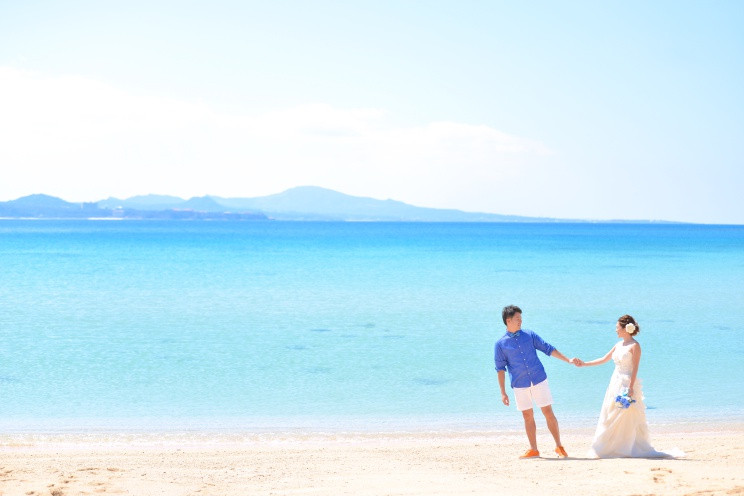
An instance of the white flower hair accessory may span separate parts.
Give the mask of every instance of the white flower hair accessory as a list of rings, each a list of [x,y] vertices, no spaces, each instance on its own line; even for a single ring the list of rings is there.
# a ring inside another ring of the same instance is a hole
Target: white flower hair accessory
[[[625,327],[625,331],[630,334],[633,334],[634,330],[635,332],[636,326],[632,323],[628,323]]]

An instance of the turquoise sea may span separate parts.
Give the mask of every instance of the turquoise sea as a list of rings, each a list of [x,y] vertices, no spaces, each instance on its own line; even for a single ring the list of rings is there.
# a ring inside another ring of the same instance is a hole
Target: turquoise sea
[[[524,324],[569,356],[592,359],[603,355],[615,342],[614,326],[618,316],[629,312],[640,322],[643,356],[641,368],[650,423],[744,419],[744,230],[744,226],[649,224],[490,224],[87,221],[0,220],[0,432],[121,430],[356,431],[452,429],[506,429],[521,426],[517,410],[501,405],[493,362],[493,342],[505,332],[499,312],[506,303],[522,306]],[[613,365],[580,369],[543,356],[556,402],[554,408],[562,425],[594,425]]]

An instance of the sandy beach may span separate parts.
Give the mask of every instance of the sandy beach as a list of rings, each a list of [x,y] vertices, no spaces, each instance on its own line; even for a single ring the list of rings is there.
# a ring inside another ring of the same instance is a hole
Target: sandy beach
[[[404,495],[525,494],[619,495],[744,495],[744,423],[707,426],[673,425],[652,429],[654,446],[660,449],[680,448],[687,453],[685,459],[588,459],[583,456],[591,439],[591,429],[565,430],[563,436],[570,459],[556,459],[550,439],[542,431],[539,435],[542,458],[530,460],[518,460],[526,445],[521,432],[475,432],[300,434],[138,434],[42,435],[21,434],[0,436],[0,495],[40,495],[129,494],[140,495],[293,495],[297,494]]]

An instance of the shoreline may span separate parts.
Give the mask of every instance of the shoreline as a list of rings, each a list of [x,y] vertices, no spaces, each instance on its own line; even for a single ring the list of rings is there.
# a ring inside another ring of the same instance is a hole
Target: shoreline
[[[172,417],[126,418],[100,418],[0,419],[0,436],[46,435],[50,436],[63,435],[158,435],[171,436],[181,433],[195,433],[199,435],[268,435],[317,434],[322,435],[424,433],[466,433],[475,432],[504,433],[522,431],[522,419],[515,410],[491,415],[464,416],[448,415],[390,417],[350,416],[264,417],[240,417],[190,418]],[[647,412],[647,421],[652,432],[706,430],[717,426],[722,428],[744,426],[744,411],[740,416],[730,412],[725,414],[713,415],[702,412],[689,412],[684,416],[658,416]],[[597,415],[558,415],[561,431],[574,431],[595,430]],[[544,426],[544,420],[538,412],[536,416],[539,429]]]
[[[4,434],[0,436],[0,495],[49,494],[60,496],[97,493],[186,495],[305,494],[393,495],[552,494],[568,490],[574,495],[615,496],[631,494],[658,495],[744,495],[744,422],[720,424],[650,426],[653,445],[659,450],[682,449],[687,456],[677,459],[585,459],[594,428],[562,429],[562,439],[570,458],[558,459],[553,453],[552,441],[543,425],[537,428],[541,459],[518,460],[527,443],[521,430],[322,433],[207,433],[203,432],[151,433]]]
[[[138,447],[175,448],[180,449],[191,448],[200,449],[206,446],[229,448],[266,444],[280,445],[299,444],[330,444],[407,442],[414,443],[437,439],[439,443],[474,441],[485,441],[503,440],[509,442],[527,442],[522,428],[510,429],[455,429],[356,431],[327,431],[305,430],[270,431],[230,430],[182,430],[160,431],[146,430],[40,431],[10,432],[0,433],[0,454],[23,449],[97,449]],[[649,424],[652,444],[656,437],[667,439],[722,436],[727,434],[744,436],[744,421],[733,422],[711,422],[664,424]],[[585,443],[588,450],[594,432],[594,427],[561,427],[561,438],[571,439],[578,444]],[[543,437],[547,443],[552,441],[547,428],[538,422],[538,437]]]
[[[433,439],[445,444],[449,443],[493,441],[527,443],[523,429],[511,429],[453,430],[440,430],[339,431],[278,431],[274,432],[186,430],[160,431],[117,431],[63,432],[21,432],[0,434],[0,454],[26,449],[39,450],[74,450],[78,449],[87,450],[131,448],[145,449],[149,448],[166,449],[236,448],[264,445],[327,445],[394,443],[427,443]],[[743,422],[650,425],[651,442],[656,438],[670,440],[731,435],[744,437],[744,420]],[[594,432],[594,427],[561,428],[561,438],[570,439],[578,446],[584,442],[588,450]],[[538,424],[538,437],[543,439],[543,443],[551,444],[552,440],[546,427]]]

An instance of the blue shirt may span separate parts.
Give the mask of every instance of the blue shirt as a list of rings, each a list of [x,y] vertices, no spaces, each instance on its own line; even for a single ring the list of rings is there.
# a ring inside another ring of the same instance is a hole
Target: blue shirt
[[[524,328],[514,333],[508,332],[495,343],[495,364],[497,370],[508,370],[511,380],[511,388],[521,388],[540,383],[545,380],[547,376],[542,364],[536,354],[537,349],[550,356],[555,348],[546,342],[535,333]]]

